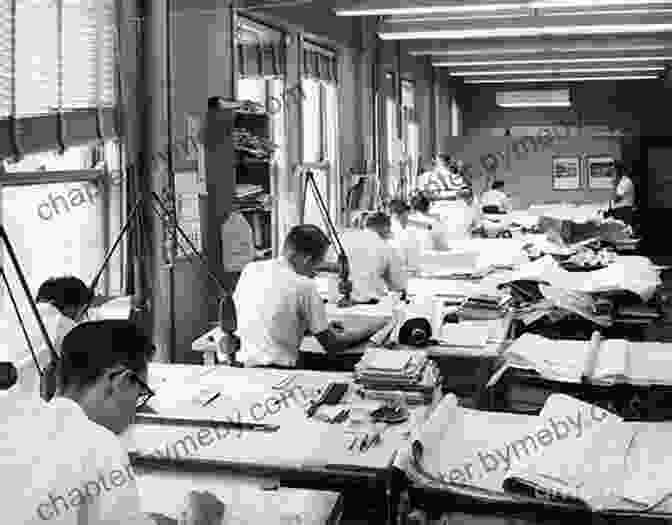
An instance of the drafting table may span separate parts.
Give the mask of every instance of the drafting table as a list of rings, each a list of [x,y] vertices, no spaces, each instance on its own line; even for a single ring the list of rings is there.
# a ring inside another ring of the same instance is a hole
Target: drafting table
[[[497,371],[493,376],[484,405],[491,409],[527,413],[537,413],[551,393],[563,393],[606,408],[629,420],[657,421],[672,420],[672,344],[653,342],[644,342],[603,339],[596,354],[595,364],[601,355],[606,356],[603,366],[586,382],[580,382],[579,376],[585,368],[591,343],[587,341],[559,341],[539,339],[543,347],[527,347],[520,338],[522,358],[516,354],[503,353],[498,360]],[[561,372],[565,364],[569,373]],[[534,355],[543,361],[536,363]],[[544,354],[547,349],[551,354]]]
[[[479,478],[474,484],[448,483],[427,468],[419,461],[401,453],[396,465],[405,472],[409,483],[409,491],[402,495],[401,501],[406,503],[400,512],[403,517],[412,509],[421,509],[424,514],[435,519],[446,514],[448,519],[439,523],[448,525],[489,524],[495,525],[528,524],[557,524],[579,519],[585,523],[669,523],[672,518],[672,504],[669,500],[654,511],[645,514],[634,510],[635,506],[625,504],[623,509],[600,512],[593,512],[584,507],[567,502],[546,500],[508,493],[500,488],[505,474],[504,469],[497,469]],[[472,426],[466,426],[446,435],[440,457],[443,465],[460,463],[466,458],[478,458],[479,451],[494,451],[504,443],[511,443],[522,438],[539,418],[522,414],[488,413],[464,409],[470,418],[480,419],[480,423]],[[657,451],[665,453],[665,442],[671,434],[671,423],[633,423],[637,428],[651,433]],[[644,440],[642,445],[633,452],[638,462],[647,456],[651,440]],[[661,439],[654,437],[661,431]],[[643,473],[647,469],[639,464]]]
[[[285,525],[297,523],[308,525],[338,525],[343,511],[343,497],[335,492],[288,488],[284,487],[266,487],[263,479],[227,476],[222,473],[184,472],[175,470],[141,467],[134,470],[141,498],[141,510],[146,513],[155,513],[177,519],[183,509],[186,496],[191,490],[211,492],[225,504],[224,522],[228,525],[246,525],[250,523],[256,523],[268,525]]]
[[[443,392],[452,391],[464,396],[482,396],[485,391],[485,385],[497,366],[498,359],[507,343],[512,319],[508,315],[505,318],[482,322],[488,333],[488,338],[485,346],[479,347],[453,346],[438,344],[431,344],[422,348],[437,364],[441,373]],[[301,349],[304,366],[311,369],[352,371],[357,363],[371,343],[366,343],[352,348],[336,356],[328,356],[316,339],[311,337],[304,339]],[[396,344],[392,347],[407,350],[414,347]]]
[[[384,429],[380,444],[363,452],[348,450],[346,432],[343,424],[330,424],[305,416],[307,400],[314,397],[330,382],[352,382],[352,374],[264,369],[245,369],[222,366],[211,367],[151,364],[149,383],[158,393],[149,405],[161,416],[173,416],[222,421],[228,416],[247,422],[278,425],[276,431],[233,431],[223,439],[213,439],[211,434],[206,446],[195,446],[198,433],[205,429],[164,423],[133,425],[123,437],[134,463],[140,467],[166,467],[195,472],[238,474],[261,477],[279,482],[283,486],[337,490],[375,489],[375,501],[366,503],[372,506],[376,504],[386,516],[382,523],[393,518],[392,502],[396,476],[391,466],[397,451],[405,442],[411,428],[429,412],[430,406],[411,408],[411,417],[407,422]],[[200,406],[202,400],[217,392],[221,395],[205,407]]]

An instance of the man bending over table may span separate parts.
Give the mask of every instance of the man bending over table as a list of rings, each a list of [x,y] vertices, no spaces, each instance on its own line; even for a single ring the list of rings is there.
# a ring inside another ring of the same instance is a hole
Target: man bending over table
[[[64,525],[123,525],[179,524],[176,520],[155,514],[147,515],[141,512],[140,498],[129,456],[118,437],[133,421],[136,409],[142,406],[153,393],[146,384],[148,362],[155,350],[151,342],[132,322],[123,320],[88,321],[73,328],[63,339],[61,364],[58,369],[59,389],[49,404],[38,397],[19,393],[0,399],[2,445],[0,466],[6,479],[11,481],[3,486],[4,522],[28,525],[48,522]],[[225,507],[213,494],[192,492],[179,525],[217,525],[221,523]]]
[[[366,340],[385,325],[385,321],[377,320],[358,330],[346,331],[341,327],[328,323],[324,303],[318,292],[314,278],[325,257],[330,244],[328,238],[318,227],[311,225],[299,225],[291,229],[285,241],[282,255],[276,259],[251,263],[243,270],[234,294],[241,348],[236,359],[248,367],[296,368],[299,357],[299,350],[303,337],[308,333],[315,335],[322,347],[330,354],[339,353]]]

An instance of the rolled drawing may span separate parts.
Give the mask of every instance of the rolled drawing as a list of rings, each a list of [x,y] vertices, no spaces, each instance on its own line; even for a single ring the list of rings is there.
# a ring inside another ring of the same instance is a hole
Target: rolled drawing
[[[583,373],[581,379],[583,383],[589,382],[594,375],[597,358],[601,342],[601,335],[598,331],[594,331],[589,342],[589,349],[586,356],[586,360]]]
[[[441,442],[451,427],[454,427],[461,410],[458,404],[457,396],[449,392],[433,411],[426,421],[417,429],[411,441],[412,445],[412,452],[417,461],[422,462],[428,469],[437,469],[440,465]],[[458,432],[463,431],[459,427]]]

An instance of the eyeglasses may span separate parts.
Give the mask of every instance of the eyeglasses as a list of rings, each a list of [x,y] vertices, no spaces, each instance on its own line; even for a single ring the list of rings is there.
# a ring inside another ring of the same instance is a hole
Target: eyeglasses
[[[144,407],[147,403],[156,393],[151,389],[147,383],[142,380],[136,372],[130,371],[133,378],[141,387],[141,391],[137,398],[136,405],[136,410]]]
[[[127,368],[116,372],[112,375],[114,376],[118,375],[126,371],[128,371],[133,380],[141,387],[141,391],[138,396],[136,403],[136,410],[143,408],[147,403],[156,393],[149,387],[145,381],[143,381],[137,373]]]

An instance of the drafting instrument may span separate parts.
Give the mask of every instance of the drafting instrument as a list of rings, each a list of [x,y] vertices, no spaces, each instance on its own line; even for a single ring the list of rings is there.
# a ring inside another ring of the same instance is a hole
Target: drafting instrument
[[[275,432],[279,430],[281,426],[259,423],[243,422],[239,421],[190,418],[157,415],[153,414],[137,413],[135,420],[135,424],[152,424],[175,425],[181,425],[201,427],[221,428],[223,427],[242,430],[269,432]]]

